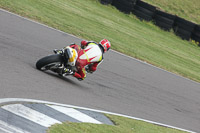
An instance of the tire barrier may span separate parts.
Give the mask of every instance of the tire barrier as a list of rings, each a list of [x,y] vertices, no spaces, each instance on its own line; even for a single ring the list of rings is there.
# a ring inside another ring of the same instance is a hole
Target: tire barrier
[[[175,15],[172,15],[168,13],[158,10],[155,11],[154,20],[156,25],[160,27],[160,28],[164,30],[169,31],[173,28],[174,22],[174,21],[176,17]]]
[[[133,9],[133,13],[140,19],[143,20],[150,21],[152,20],[156,10],[156,7],[144,2],[140,0],[138,0],[136,3],[136,4]]]
[[[137,5],[146,9],[150,11],[155,12],[156,8],[156,7],[145,2],[140,0],[137,0],[136,5]]]
[[[177,16],[176,16],[174,24],[174,28],[173,26],[175,34],[179,36],[183,39],[185,40],[189,40],[191,37],[191,35],[193,31],[196,24],[186,20]]]
[[[175,34],[180,37],[184,40],[189,40],[191,36],[191,32],[181,28],[177,28],[177,32],[176,30]]]
[[[196,25],[192,33],[191,38],[197,42],[200,42],[200,25]],[[200,47],[200,44],[199,45]]]
[[[134,12],[133,13],[141,20],[151,21],[153,19],[152,16],[147,15],[144,13],[138,10],[134,10]]]
[[[177,16],[170,14],[160,10],[156,7],[145,2],[141,0],[101,0],[101,3],[104,4],[111,4],[117,8],[119,10],[127,14],[130,14],[131,12],[137,16],[140,20],[152,21],[153,20],[157,26],[164,30],[169,31],[172,29],[173,29],[175,34],[185,40],[191,40],[189,39],[195,40],[195,41],[200,43],[200,25],[198,25],[194,23]]]
[[[101,4],[108,5],[108,4],[112,4],[112,1],[114,0],[101,0]]]
[[[136,0],[113,0],[112,5],[113,5],[119,10],[122,12],[127,13],[125,14],[130,14],[133,9],[135,1]]]

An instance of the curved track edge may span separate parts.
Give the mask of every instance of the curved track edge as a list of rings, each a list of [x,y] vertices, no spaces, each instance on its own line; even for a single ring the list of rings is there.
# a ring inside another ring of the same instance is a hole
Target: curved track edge
[[[146,122],[160,126],[165,126],[163,127],[171,128],[187,132],[192,133],[196,133],[196,132],[180,128],[169,125],[164,124],[148,120],[135,117],[122,114],[115,113],[106,111],[99,110],[88,108],[77,106],[65,104],[58,103],[46,101],[31,99],[15,98],[2,98],[4,99],[0,99],[0,106],[12,104],[19,103],[34,103],[47,104],[61,106],[66,107],[79,109],[91,111],[100,113],[104,113],[114,115],[120,116],[133,119],[136,120],[138,120]]]

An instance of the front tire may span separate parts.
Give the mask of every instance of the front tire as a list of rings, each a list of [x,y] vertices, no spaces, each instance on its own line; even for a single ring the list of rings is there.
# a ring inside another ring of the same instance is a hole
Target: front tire
[[[49,65],[53,64],[57,64],[60,63],[60,65],[63,61],[63,57],[59,54],[53,54],[55,55],[50,55],[42,58],[36,62],[36,68],[39,70],[44,70],[42,69]]]

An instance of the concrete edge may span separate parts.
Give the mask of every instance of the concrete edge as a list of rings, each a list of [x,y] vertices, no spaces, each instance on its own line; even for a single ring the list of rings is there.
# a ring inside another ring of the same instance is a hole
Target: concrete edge
[[[193,82],[199,84],[200,84],[200,83],[190,79],[176,74],[163,69],[148,63],[145,61],[140,60],[136,58],[126,55],[117,51],[111,49],[111,51],[115,52],[116,53],[129,58],[135,60],[139,62],[153,67],[169,73],[178,77],[180,77]],[[28,18],[23,17],[17,14],[11,12],[4,9],[0,8],[0,12],[1,11],[14,15],[29,21],[35,23],[39,25],[41,25],[47,28],[51,29],[55,31],[57,31],[70,36],[75,38],[79,39],[81,38],[76,37],[76,36],[62,31],[51,27],[47,25],[40,23],[36,21],[32,20]]]
[[[133,119],[136,120],[138,120],[146,122],[160,126],[165,126],[163,127],[171,128],[187,132],[192,133],[196,133],[196,132],[180,128],[164,124],[148,120],[143,119],[130,116],[122,114],[121,114],[105,111],[93,109],[77,106],[65,104],[63,104],[52,102],[45,101],[39,100],[30,99],[16,98],[2,98],[4,99],[0,99],[0,106],[6,105],[9,104],[22,103],[26,102],[31,103],[36,103],[47,104],[61,106],[66,107],[79,109],[91,111],[101,113],[109,114],[113,115],[120,116]]]

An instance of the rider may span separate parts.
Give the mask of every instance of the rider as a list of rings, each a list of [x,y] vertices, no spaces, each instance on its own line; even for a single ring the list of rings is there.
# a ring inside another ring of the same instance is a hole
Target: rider
[[[67,53],[69,53],[68,56],[68,65],[76,67],[77,71],[70,73],[79,80],[84,80],[86,76],[86,69],[87,71],[87,72],[92,73],[95,71],[96,71],[98,64],[103,61],[103,53],[107,52],[110,48],[111,46],[110,42],[106,39],[104,39],[97,43],[93,41],[84,41],[86,40],[81,41],[81,47],[75,44],[71,44],[71,45],[64,48]],[[67,68],[66,71],[67,73]]]

